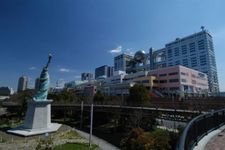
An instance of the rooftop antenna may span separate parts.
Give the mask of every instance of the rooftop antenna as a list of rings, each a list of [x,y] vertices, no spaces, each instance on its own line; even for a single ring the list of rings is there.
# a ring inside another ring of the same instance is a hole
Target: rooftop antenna
[[[201,30],[204,31],[205,27],[203,26],[201,26]]]

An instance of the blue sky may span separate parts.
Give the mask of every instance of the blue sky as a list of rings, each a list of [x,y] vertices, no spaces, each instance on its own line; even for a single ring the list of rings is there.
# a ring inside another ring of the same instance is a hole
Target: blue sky
[[[53,53],[53,60],[50,68],[51,84],[54,85],[57,80],[62,80],[69,81],[79,78],[81,72],[93,72],[96,67],[104,64],[113,65],[113,54],[109,50],[120,49],[133,52],[141,49],[147,51],[150,47],[159,48],[164,47],[165,43],[172,41],[177,37],[182,37],[200,31],[200,26],[204,25],[211,33],[214,39],[214,43],[220,86],[221,91],[225,91],[225,63],[224,59],[225,55],[225,21],[224,17],[225,13],[225,1],[221,0],[122,0],[6,0],[0,2],[0,86],[9,86],[16,89],[19,76],[26,75],[30,77],[30,86],[33,86],[35,78],[39,76],[42,66],[46,63],[48,53]]]

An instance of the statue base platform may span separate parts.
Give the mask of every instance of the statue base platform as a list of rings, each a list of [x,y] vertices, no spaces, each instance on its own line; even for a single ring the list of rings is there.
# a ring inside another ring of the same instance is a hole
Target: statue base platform
[[[52,100],[37,101],[33,101],[28,102],[28,108],[26,114],[24,123],[20,126],[17,127],[13,129],[8,130],[7,132],[24,136],[29,136],[53,132],[57,131],[61,126],[61,124],[55,123],[51,123],[51,106]]]

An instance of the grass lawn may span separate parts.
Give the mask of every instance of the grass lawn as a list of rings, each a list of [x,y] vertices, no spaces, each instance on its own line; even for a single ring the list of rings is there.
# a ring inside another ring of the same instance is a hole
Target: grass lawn
[[[89,149],[89,145],[88,144],[74,143],[68,143],[54,147],[54,150],[98,150],[98,147],[96,145],[92,145]]]
[[[60,138],[74,139],[77,139],[82,137],[75,131],[70,131],[65,133],[61,135],[60,134]]]

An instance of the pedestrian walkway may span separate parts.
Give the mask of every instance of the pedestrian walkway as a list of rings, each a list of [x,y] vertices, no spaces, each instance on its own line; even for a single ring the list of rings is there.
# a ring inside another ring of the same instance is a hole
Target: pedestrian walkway
[[[205,136],[199,141],[197,146],[195,146],[193,150],[225,150],[225,125],[211,132]]]
[[[205,149],[206,150],[225,150],[225,129],[223,129],[222,132],[221,132],[215,136],[206,144]]]
[[[92,143],[97,145],[101,148],[99,149],[106,150],[119,150],[119,148],[118,148],[104,140],[97,137],[93,135],[92,136]],[[87,139],[89,139],[89,134],[80,130],[76,129],[75,129],[80,135],[81,136]]]

